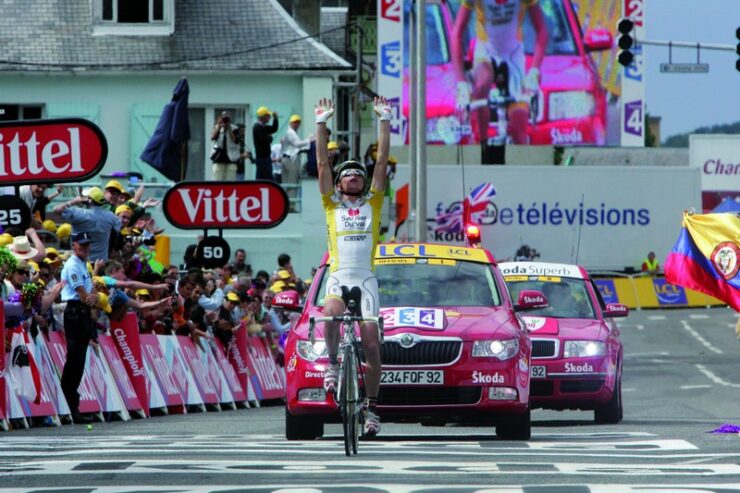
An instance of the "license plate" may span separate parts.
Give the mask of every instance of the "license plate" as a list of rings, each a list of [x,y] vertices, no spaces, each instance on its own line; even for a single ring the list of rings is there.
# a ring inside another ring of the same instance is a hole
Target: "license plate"
[[[546,378],[546,366],[532,366],[531,369],[531,378],[539,379],[544,378]]]
[[[381,384],[388,385],[440,385],[444,384],[444,370],[383,370],[381,374]]]

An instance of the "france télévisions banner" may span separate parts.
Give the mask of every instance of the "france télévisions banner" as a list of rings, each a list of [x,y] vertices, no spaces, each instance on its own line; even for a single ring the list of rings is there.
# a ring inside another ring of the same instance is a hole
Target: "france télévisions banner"
[[[21,184],[44,183],[79,182],[96,175],[105,164],[108,151],[107,142],[103,133],[95,124],[83,119],[71,118],[65,119],[35,120],[0,122],[0,183],[17,185]]]
[[[644,120],[645,116],[645,85],[644,81],[645,53],[642,45],[636,43],[633,49],[634,61],[630,66],[624,68],[621,80],[621,96],[620,100],[621,110],[621,145],[627,147],[643,147],[645,138]],[[631,18],[634,23],[634,35],[637,40],[645,39],[644,12],[646,0],[623,0],[622,10],[623,16]]]
[[[394,117],[391,123],[391,145],[403,145],[406,133],[407,122],[401,111],[402,101],[404,70],[403,58],[404,0],[377,0],[377,58],[377,70],[376,74],[378,93],[386,97],[394,109]]]

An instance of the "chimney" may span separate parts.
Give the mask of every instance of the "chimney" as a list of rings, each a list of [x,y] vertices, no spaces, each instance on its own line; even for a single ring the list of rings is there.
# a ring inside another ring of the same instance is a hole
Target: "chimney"
[[[321,0],[293,0],[292,5],[292,15],[298,25],[310,35],[318,35],[321,30],[320,14],[321,4]]]

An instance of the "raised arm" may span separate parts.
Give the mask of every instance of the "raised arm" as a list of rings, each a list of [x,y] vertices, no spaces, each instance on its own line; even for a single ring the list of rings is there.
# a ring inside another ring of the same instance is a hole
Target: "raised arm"
[[[390,140],[390,121],[392,117],[392,108],[384,96],[374,98],[374,110],[379,119],[379,127],[377,157],[372,178],[372,187],[379,192],[383,192],[385,188],[387,177],[386,169],[388,163]]]
[[[320,194],[325,195],[332,192],[333,186],[332,172],[327,149],[326,122],[330,119],[334,112],[334,106],[330,98],[322,98],[315,107],[316,125],[316,156]]]

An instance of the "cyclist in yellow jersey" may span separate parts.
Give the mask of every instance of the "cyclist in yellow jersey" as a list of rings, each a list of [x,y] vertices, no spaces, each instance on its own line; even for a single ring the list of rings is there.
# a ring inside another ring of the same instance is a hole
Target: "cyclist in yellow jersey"
[[[377,316],[379,312],[378,286],[373,267],[373,259],[380,232],[380,216],[386,182],[386,170],[389,153],[391,107],[384,97],[376,97],[374,103],[374,110],[379,117],[378,154],[370,187],[365,166],[357,161],[346,161],[331,169],[327,148],[326,123],[333,115],[334,107],[330,99],[321,99],[315,108],[317,126],[316,135],[316,153],[318,168],[318,180],[327,222],[328,247],[330,262],[324,306],[324,316],[335,316],[343,314],[346,308],[342,299],[342,286],[349,288],[356,286],[361,290],[361,312],[363,316]],[[380,422],[375,410],[379,391],[381,365],[378,326],[373,323],[364,323],[361,327],[361,337],[366,366],[364,378],[366,395],[364,433],[371,436],[380,432]],[[337,383],[339,366],[337,359],[339,340],[339,328],[337,323],[326,323],[324,333],[330,363],[325,372],[324,386],[327,392],[335,392]]]
[[[487,99],[497,76],[504,74],[503,65],[507,67],[509,95],[516,101],[508,107],[508,133],[514,144],[527,144],[527,126],[529,115],[529,98],[524,92],[535,92],[539,90],[541,64],[547,47],[548,37],[544,15],[537,0],[462,0],[453,28],[450,47],[452,61],[458,82],[457,87],[457,106],[465,108],[472,96],[474,100]],[[476,18],[476,39],[472,83],[465,78],[463,35],[474,10]],[[536,41],[531,67],[525,77],[525,55],[521,32],[525,10],[529,15],[536,32]],[[489,107],[485,105],[476,110],[479,139],[482,145],[487,144],[490,115]]]

